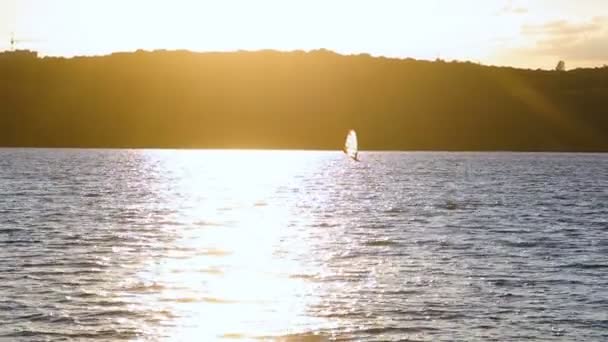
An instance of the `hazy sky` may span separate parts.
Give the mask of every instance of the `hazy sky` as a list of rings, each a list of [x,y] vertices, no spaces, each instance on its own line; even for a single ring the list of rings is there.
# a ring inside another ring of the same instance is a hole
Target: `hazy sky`
[[[478,61],[487,64],[553,68],[559,59],[564,59],[568,67],[608,65],[608,0],[305,0],[92,0],[0,0],[0,44],[0,49],[8,49],[11,31],[18,38],[34,40],[22,42],[18,47],[36,49],[46,55],[106,54],[115,51],[130,51],[138,49],[187,49],[199,51],[253,50],[266,48],[283,50],[327,48],[342,53],[366,52],[377,55],[431,59],[438,58]]]

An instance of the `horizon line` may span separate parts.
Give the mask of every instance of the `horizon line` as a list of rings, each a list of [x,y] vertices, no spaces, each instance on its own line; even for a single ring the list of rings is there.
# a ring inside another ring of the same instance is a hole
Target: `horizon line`
[[[320,148],[265,148],[229,147],[225,148],[203,147],[163,147],[159,146],[141,147],[103,147],[71,146],[8,146],[0,145],[0,150],[5,149],[22,149],[31,150],[42,149],[46,150],[50,149],[59,150],[118,150],[131,151],[135,150],[142,151],[194,151],[217,152],[305,152],[344,153],[341,148],[332,149]],[[520,150],[498,149],[477,150],[457,149],[452,150],[442,149],[367,149],[358,151],[363,154],[370,153],[470,153],[515,154],[600,154],[608,154],[608,150],[548,150],[543,149],[535,150]]]
[[[343,53],[333,50],[325,48],[284,50],[272,48],[250,49],[224,50],[193,50],[185,48],[179,49],[166,49],[162,48],[152,49],[139,48],[134,50],[118,50],[106,53],[93,54],[59,55],[45,54],[33,49],[25,48],[12,50],[8,49],[0,50],[0,54],[8,54],[22,52],[26,52],[35,53],[37,58],[41,59],[48,58],[66,59],[87,58],[98,58],[124,54],[171,52],[185,52],[195,54],[222,54],[270,52],[287,54],[292,53],[307,53],[324,52],[333,54],[344,57],[368,57],[374,59],[383,59],[399,61],[406,61],[408,60],[421,62],[440,63],[466,63],[473,64],[484,67],[490,67],[537,71],[553,71],[553,68],[541,68],[521,67],[504,64],[487,64],[477,60],[449,59],[444,59],[440,57],[433,59],[417,58],[409,56],[392,56],[367,52],[361,52]],[[577,67],[565,71],[602,69],[608,67],[608,66],[583,67]]]

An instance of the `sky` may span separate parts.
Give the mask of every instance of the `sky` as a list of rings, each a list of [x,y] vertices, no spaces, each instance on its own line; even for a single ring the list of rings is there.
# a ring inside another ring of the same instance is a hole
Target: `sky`
[[[346,54],[367,53],[392,57],[425,59],[466,60],[492,65],[506,65],[518,67],[551,69],[562,59],[568,68],[601,66],[608,63],[608,0],[334,0],[85,0],[0,0],[0,50],[9,50],[11,33],[19,40],[18,48],[37,50],[43,55],[61,56],[98,55],[119,51],[166,49],[186,49],[196,51],[223,51],[268,49],[285,50],[310,50],[323,48]]]

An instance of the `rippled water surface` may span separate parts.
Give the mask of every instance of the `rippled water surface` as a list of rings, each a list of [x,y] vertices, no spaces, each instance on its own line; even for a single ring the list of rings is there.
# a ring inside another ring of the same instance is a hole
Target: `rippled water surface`
[[[363,153],[359,164],[336,152],[93,150],[4,149],[0,151],[0,341],[81,340],[206,341],[220,339],[352,340],[473,341],[541,340],[608,341],[608,154]]]

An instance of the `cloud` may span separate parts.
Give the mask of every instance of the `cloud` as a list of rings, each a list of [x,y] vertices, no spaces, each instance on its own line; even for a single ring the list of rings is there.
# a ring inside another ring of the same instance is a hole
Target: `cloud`
[[[547,55],[561,56],[561,58],[578,60],[583,61],[587,61],[608,62],[608,33],[604,33],[604,34],[572,41],[568,41],[564,39],[560,40],[543,41],[538,44],[536,51],[536,53]]]
[[[604,17],[595,17],[586,22],[572,22],[564,20],[554,21],[549,22],[539,25],[524,25],[521,30],[522,34],[533,39],[534,45],[525,49],[526,53],[538,56],[552,56],[576,62],[592,62],[596,64],[600,62],[608,62],[608,18]]]
[[[498,15],[521,15],[526,14],[530,11],[526,8],[521,6],[517,6],[514,2],[513,0],[509,0],[504,7],[503,7],[495,14]]]
[[[522,15],[528,13],[528,9],[523,7],[516,7],[510,4],[502,8],[499,12],[499,14],[507,15],[511,14],[516,15]]]
[[[524,25],[522,28],[522,34],[527,35],[540,35],[538,36],[546,35],[553,36],[576,35],[596,32],[602,30],[607,22],[606,18],[600,17],[595,17],[590,22],[582,23],[574,23],[564,20],[551,21],[540,25]]]

